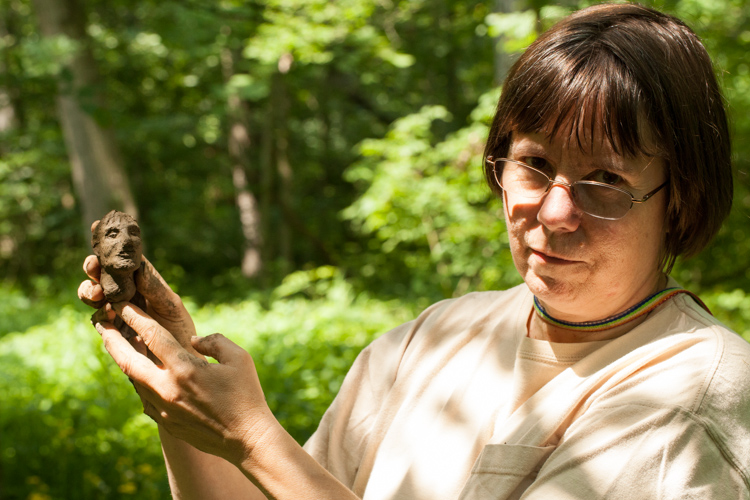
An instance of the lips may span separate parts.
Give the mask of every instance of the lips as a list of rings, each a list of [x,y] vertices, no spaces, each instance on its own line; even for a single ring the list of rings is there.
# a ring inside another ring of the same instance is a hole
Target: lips
[[[581,261],[563,257],[555,254],[551,252],[542,252],[537,250],[531,249],[532,255],[543,262],[547,264],[566,265],[578,264],[582,262]]]

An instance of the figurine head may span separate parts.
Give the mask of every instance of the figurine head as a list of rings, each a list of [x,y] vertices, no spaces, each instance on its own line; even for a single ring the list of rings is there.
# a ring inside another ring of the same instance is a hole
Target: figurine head
[[[92,245],[94,253],[99,258],[100,266],[110,274],[118,274],[131,273],[139,268],[141,261],[142,251],[141,232],[139,226],[133,217],[125,213],[113,210],[104,216],[92,232]]]

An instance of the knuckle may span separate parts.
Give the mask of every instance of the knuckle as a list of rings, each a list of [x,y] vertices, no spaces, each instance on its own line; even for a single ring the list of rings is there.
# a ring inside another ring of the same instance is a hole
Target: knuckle
[[[162,398],[167,404],[172,405],[176,405],[180,403],[183,399],[182,392],[176,387],[165,390]]]
[[[254,361],[251,355],[247,350],[240,348],[238,348],[238,357],[246,364],[250,364],[254,365]]]
[[[154,339],[151,341],[155,343],[159,343],[158,338],[159,330],[157,326],[153,324],[142,322],[139,321],[140,324],[132,325],[136,331],[138,331],[142,338]]]
[[[195,379],[194,374],[189,370],[182,366],[172,367],[172,373],[174,381],[177,386],[186,386]]]

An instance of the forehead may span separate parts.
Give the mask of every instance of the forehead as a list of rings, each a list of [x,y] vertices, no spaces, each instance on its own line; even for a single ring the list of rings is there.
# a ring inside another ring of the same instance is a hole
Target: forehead
[[[130,226],[137,225],[135,219],[128,215],[123,213],[116,213],[111,216],[104,221],[104,227],[124,226],[126,227]]]
[[[622,174],[637,174],[652,166],[656,166],[662,162],[654,162],[655,157],[641,153],[632,155],[624,155],[616,151],[612,144],[604,134],[593,134],[592,138],[587,138],[583,141],[573,140],[569,135],[559,133],[552,137],[545,133],[523,133],[517,132],[512,134],[509,155],[514,159],[520,160],[525,156],[541,157],[555,164],[564,163],[572,164],[575,169],[603,169]]]

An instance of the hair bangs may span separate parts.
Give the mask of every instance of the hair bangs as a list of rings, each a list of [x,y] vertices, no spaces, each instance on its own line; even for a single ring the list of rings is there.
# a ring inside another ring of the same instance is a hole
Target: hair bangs
[[[530,62],[523,80],[539,82],[516,90],[516,98],[511,103],[506,115],[507,132],[544,133],[548,138],[563,137],[569,144],[574,144],[582,151],[590,152],[596,142],[605,138],[617,154],[632,157],[641,154],[652,156],[662,154],[657,145],[659,133],[649,119],[651,106],[644,91],[622,63],[611,53],[600,46],[594,46],[574,53],[566,57],[560,52],[552,51]]]

